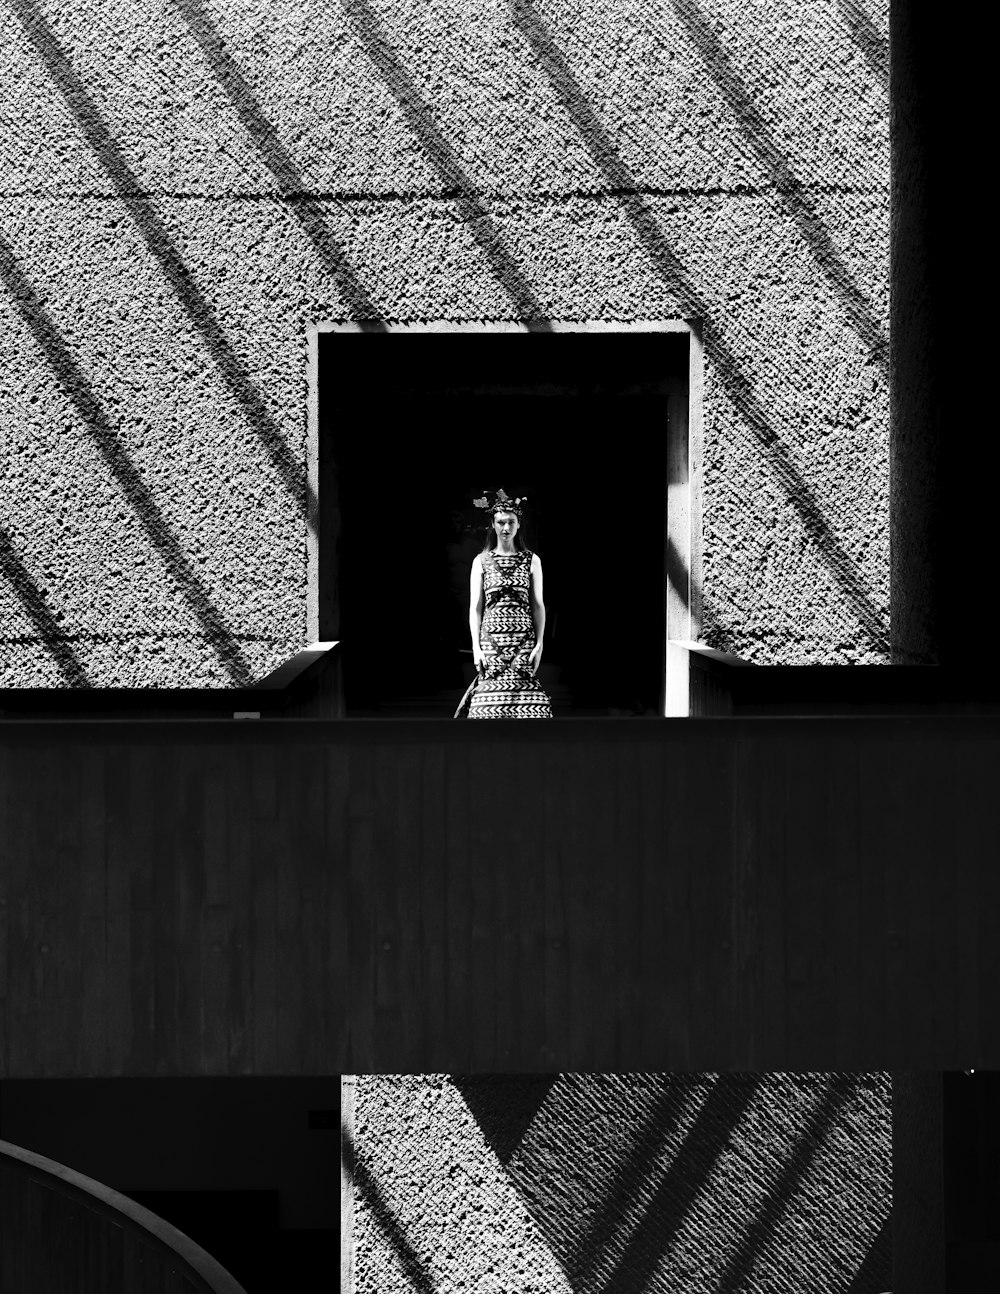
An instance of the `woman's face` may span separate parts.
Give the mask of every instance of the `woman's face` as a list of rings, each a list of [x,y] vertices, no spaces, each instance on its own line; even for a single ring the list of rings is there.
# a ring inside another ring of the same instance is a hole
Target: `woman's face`
[[[513,513],[505,512],[495,513],[493,526],[499,540],[513,540],[519,525],[517,517]]]

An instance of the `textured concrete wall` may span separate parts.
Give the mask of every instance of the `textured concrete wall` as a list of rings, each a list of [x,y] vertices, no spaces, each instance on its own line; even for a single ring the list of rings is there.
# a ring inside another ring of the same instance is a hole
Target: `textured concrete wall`
[[[0,314],[5,341],[0,403],[2,684],[220,684],[261,675],[306,639],[306,326],[319,319],[359,317],[385,320],[698,317],[705,333],[703,602],[708,640],[760,661],[884,660],[887,648],[887,137],[885,0],[587,0],[334,0],[163,0],[8,0],[0,14],[0,75],[7,90],[0,120]]]
[[[566,1075],[528,1078],[361,1076],[354,1083],[353,1291],[362,1294],[469,1290],[481,1294],[623,1294],[746,1292],[875,1294],[891,1286],[891,1128],[889,1075]]]

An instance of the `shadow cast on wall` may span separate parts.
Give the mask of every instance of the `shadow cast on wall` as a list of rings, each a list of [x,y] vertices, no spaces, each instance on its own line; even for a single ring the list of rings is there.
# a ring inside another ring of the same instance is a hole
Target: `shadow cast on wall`
[[[33,336],[59,384],[72,401],[90,439],[165,566],[167,575],[175,584],[234,684],[244,686],[253,680],[236,635],[213,602],[193,563],[169,526],[150,489],[131,460],[87,378],[22,269],[7,241],[0,235],[0,279]],[[23,569],[11,582],[70,686],[87,686],[81,667],[75,667],[67,653],[66,633],[51,615],[42,613],[38,599],[45,593],[34,585]],[[14,560],[8,545],[8,565]]]
[[[472,1279],[477,1266],[502,1288],[530,1248],[544,1289],[575,1294],[662,1294],[682,1288],[692,1294],[800,1294],[805,1286],[819,1294],[879,1294],[891,1287],[891,1142],[888,1075],[769,1075],[731,1074],[458,1075],[429,1078],[423,1096],[419,1079],[386,1078],[393,1125],[366,1126],[370,1150],[360,1158],[348,1128],[343,1139],[344,1166],[367,1221],[361,1230],[371,1248],[357,1254],[365,1292],[373,1277],[402,1294],[389,1255],[417,1292]],[[457,1093],[473,1121],[465,1126],[449,1094]],[[391,1179],[379,1185],[372,1164]],[[468,1139],[477,1127],[484,1144]]]
[[[879,1127],[887,1093],[853,1075],[830,1075],[809,1085],[797,1116],[772,1105],[768,1081],[753,1073],[716,1076],[568,1076],[453,1076],[488,1143],[494,1147],[565,1272],[574,1294],[648,1294],[673,1288],[686,1270],[691,1291],[800,1291],[805,1274],[822,1279],[810,1288],[878,1294],[892,1285],[888,1128],[868,1167],[828,1155],[849,1155],[863,1110]],[[742,1159],[742,1174],[766,1177],[766,1189],[755,1188],[733,1165]],[[768,1125],[777,1110],[788,1126]],[[692,1235],[699,1255],[692,1265]]]
[[[415,1294],[436,1294],[436,1287],[431,1273],[407,1235],[404,1226],[387,1202],[374,1176],[360,1158],[349,1129],[345,1127],[342,1131],[342,1167],[351,1185],[373,1217],[385,1242],[399,1264]]]
[[[704,321],[706,352],[723,386],[875,649],[888,650],[885,618],[770,421],[750,379],[712,321],[707,306],[665,238],[636,181],[573,76],[555,40],[529,0],[515,0],[513,17],[627,216],[653,265],[687,316]],[[35,0],[11,0],[21,25],[187,316],[284,485],[311,526],[318,515],[318,500],[243,361],[239,358],[95,102]],[[13,250],[4,243],[0,250],[7,288],[111,470],[234,683],[249,682],[246,664],[233,631],[225,623],[119,441],[85,377],[18,264]],[[418,90],[392,48],[380,20],[366,0],[341,0],[344,13],[445,186],[440,196],[469,206],[469,226],[495,277],[530,331],[546,332],[545,309]],[[203,56],[349,310],[367,331],[384,331],[374,299],[347,260],[289,154],[199,0],[173,0]],[[674,0],[675,11],[768,174],[851,322],[879,365],[886,365],[885,341],[878,321],[851,278],[747,89],[743,86],[712,27],[693,0]],[[69,685],[84,686],[85,673],[20,572],[11,584]],[[838,0],[843,20],[876,74],[885,79],[884,43],[858,3]],[[18,564],[8,553],[7,568]]]
[[[84,688],[92,685],[83,665],[66,636],[62,626],[50,607],[43,589],[31,575],[6,529],[0,526],[0,572],[14,593],[36,632],[52,656],[63,681],[69,687]],[[0,244],[0,263],[3,256],[3,248]]]
[[[11,0],[24,31],[76,121],[93,154],[102,167],[194,329],[199,336],[254,433],[258,436],[282,483],[306,517],[315,515],[315,500],[311,498],[304,464],[297,461],[247,368],[234,349],[209,302],[175,246],[168,229],[127,160],[110,127],[34,0]]]
[[[291,212],[298,221],[347,307],[350,316],[356,319],[362,331],[383,332],[385,328],[373,299],[347,259],[343,249],[318,206],[319,199],[311,193],[273,124],[265,116],[247,80],[226,47],[201,0],[172,0],[173,5],[186,22],[205,59],[228,98],[262,160],[278,184],[281,196],[289,202]]]
[[[633,173],[621,158],[608,133],[581,88],[553,37],[529,0],[514,0],[514,17],[601,173],[616,194],[621,195],[622,208],[660,278],[680,303],[685,317],[701,320],[706,358],[747,429],[754,437],[762,456],[796,513],[803,528],[850,605],[873,649],[888,654],[888,625],[865,582],[774,426],[748,375],[712,318],[714,312],[690,279],[686,269],[664,235]],[[766,166],[778,176],[793,205],[799,229],[879,367],[887,365],[886,342],[813,213],[803,204],[786,160],[771,140],[747,92],[740,86],[698,7],[688,0],[675,0],[675,8]]]

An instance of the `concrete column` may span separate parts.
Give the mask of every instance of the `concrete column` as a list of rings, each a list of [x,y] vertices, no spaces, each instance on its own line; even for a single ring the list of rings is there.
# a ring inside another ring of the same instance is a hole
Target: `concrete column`
[[[356,1075],[341,1075],[341,1198],[340,1221],[340,1294],[354,1294],[355,1283],[354,1276],[355,1120],[354,1116]]]

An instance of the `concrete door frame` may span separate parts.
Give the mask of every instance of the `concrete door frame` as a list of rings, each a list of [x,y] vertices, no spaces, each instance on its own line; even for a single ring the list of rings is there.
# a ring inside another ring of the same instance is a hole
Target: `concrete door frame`
[[[694,319],[663,318],[630,321],[545,319],[547,332],[602,334],[688,334],[688,392],[668,395],[666,510],[666,559],[664,671],[660,712],[669,717],[689,714],[688,652],[670,644],[699,640],[701,628],[702,552],[702,465],[704,367],[700,323]],[[340,319],[315,322],[307,328],[307,456],[309,486],[316,505],[307,533],[308,640],[340,639],[339,603],[327,572],[334,561],[323,543],[330,543],[330,531],[323,535],[324,499],[327,517],[339,511],[331,483],[320,479],[320,336],[328,333],[352,335],[371,332],[370,321]],[[512,334],[538,331],[538,321],[486,320],[434,320],[419,322],[383,322],[379,331],[404,334]]]

